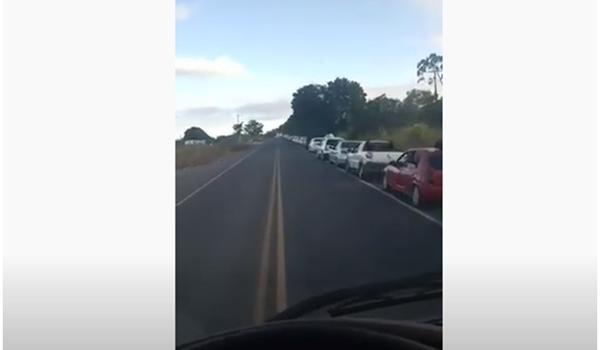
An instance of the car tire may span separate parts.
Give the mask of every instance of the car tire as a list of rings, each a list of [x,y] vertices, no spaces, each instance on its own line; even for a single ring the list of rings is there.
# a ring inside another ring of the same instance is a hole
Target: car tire
[[[411,202],[414,207],[421,207],[422,204],[421,199],[421,194],[419,189],[418,186],[413,186],[411,193]]]

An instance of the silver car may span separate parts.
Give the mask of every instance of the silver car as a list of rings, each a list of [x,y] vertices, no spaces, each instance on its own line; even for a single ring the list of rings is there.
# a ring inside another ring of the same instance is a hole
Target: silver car
[[[329,162],[338,166],[342,166],[346,163],[347,155],[349,150],[358,147],[362,141],[354,140],[345,140],[338,143],[334,150],[329,154]]]
[[[321,146],[323,139],[322,137],[316,137],[311,139],[307,146],[308,151],[312,153],[317,151],[317,148]]]

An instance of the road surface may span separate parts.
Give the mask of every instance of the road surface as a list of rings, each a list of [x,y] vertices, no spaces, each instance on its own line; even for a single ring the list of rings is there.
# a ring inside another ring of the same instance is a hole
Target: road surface
[[[176,323],[177,343],[181,344],[216,332],[259,323],[276,312],[303,299],[335,289],[399,278],[442,269],[442,226],[436,213],[422,213],[327,163],[318,160],[300,146],[282,139],[272,139],[250,150],[212,166],[178,172],[176,207]]]

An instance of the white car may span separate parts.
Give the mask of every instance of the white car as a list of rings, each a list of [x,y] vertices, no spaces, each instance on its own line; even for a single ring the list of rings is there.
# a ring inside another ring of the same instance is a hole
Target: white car
[[[316,137],[311,139],[307,146],[308,151],[312,153],[317,151],[317,148],[320,147],[323,140],[323,138],[321,137]]]
[[[348,151],[357,147],[360,145],[361,141],[353,140],[345,140],[338,143],[336,147],[329,155],[329,162],[337,166],[344,166],[346,162]]]
[[[320,147],[317,148],[316,153],[317,158],[323,160],[328,160],[330,153],[333,152],[338,143],[342,142],[343,140],[342,138],[334,137],[330,137],[324,139]]]
[[[372,175],[380,174],[389,163],[399,158],[404,152],[394,151],[394,147],[392,142],[387,140],[370,140],[366,141],[362,141],[358,147],[348,152],[345,167],[346,171],[356,173],[362,180]]]

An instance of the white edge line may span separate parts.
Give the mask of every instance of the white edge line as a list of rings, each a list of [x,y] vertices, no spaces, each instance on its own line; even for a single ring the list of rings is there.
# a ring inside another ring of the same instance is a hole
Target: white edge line
[[[438,220],[430,215],[425,213],[402,201],[395,197],[391,194],[386,192],[374,185],[361,179],[357,179],[358,181],[371,188],[391,199],[402,205],[413,212],[418,214],[428,220],[442,227],[442,223]]]
[[[351,176],[352,178],[357,180],[367,186],[375,190],[405,207],[413,212],[418,214],[424,218],[442,227],[443,226],[442,222],[426,213],[425,213],[418,209],[400,200],[391,194],[384,191],[378,187],[366,181],[357,178],[351,174],[349,174],[343,169],[336,166],[336,169],[341,172]]]
[[[240,159],[238,160],[219,174],[212,178],[201,186],[176,203],[176,207],[177,207],[182,204],[186,201],[205,188],[213,182],[229,171],[240,163],[247,158],[258,151],[258,148],[257,148]]]

